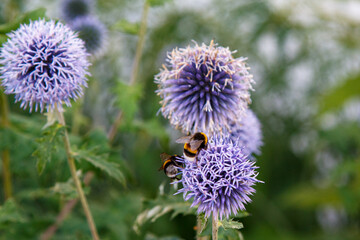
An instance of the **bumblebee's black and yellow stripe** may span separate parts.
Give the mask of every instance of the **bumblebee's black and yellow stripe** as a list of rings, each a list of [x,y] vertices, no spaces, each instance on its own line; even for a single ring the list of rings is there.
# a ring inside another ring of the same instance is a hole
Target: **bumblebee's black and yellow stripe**
[[[195,158],[198,151],[198,149],[194,150],[192,150],[189,143],[185,143],[184,146],[183,152],[186,157],[191,158]]]
[[[174,155],[172,156],[165,153],[162,153],[160,156],[163,162],[163,163],[159,170],[164,170],[165,175],[173,180],[173,179],[177,179],[178,171],[179,173],[178,168],[181,167],[181,163],[178,161],[182,158],[180,156],[176,155]]]
[[[207,135],[201,132],[198,132],[192,135],[183,137],[177,140],[178,143],[184,143],[184,149],[183,151],[185,159],[190,160],[188,161],[193,161],[195,160],[198,153],[201,149],[206,149],[207,147],[208,140]]]

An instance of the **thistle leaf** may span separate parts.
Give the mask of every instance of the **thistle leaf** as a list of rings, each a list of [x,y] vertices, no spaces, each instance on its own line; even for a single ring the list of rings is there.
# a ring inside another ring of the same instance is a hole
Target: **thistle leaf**
[[[221,227],[225,229],[225,230],[228,229],[241,229],[243,228],[243,224],[240,222],[234,221],[233,219],[225,220],[227,219],[219,221],[220,228]]]
[[[58,148],[56,147],[60,145],[60,138],[63,133],[64,128],[65,127],[60,124],[56,123],[52,125],[43,130],[42,137],[41,137],[35,140],[38,144],[37,149],[33,152],[32,156],[33,156],[38,159],[37,160],[36,166],[39,174],[42,174],[45,168],[47,162],[50,162],[52,154],[56,152]]]
[[[70,179],[66,182],[57,182],[54,187],[51,188],[51,191],[58,194],[63,195],[65,196],[67,200],[69,200],[74,199],[78,197],[78,194],[76,188],[72,179]]]
[[[147,201],[143,204],[146,206],[145,210],[138,215],[134,224],[133,228],[135,232],[140,233],[140,227],[144,224],[149,221],[154,222],[160,217],[170,212],[173,212],[170,218],[173,218],[180,214],[184,215],[195,214],[195,210],[190,207],[192,203],[185,202],[181,195],[175,195],[168,194],[164,195],[159,195],[156,199]]]
[[[25,217],[21,215],[19,211],[17,208],[14,200],[13,199],[9,199],[3,204],[5,205],[0,206],[0,226],[2,226],[10,222],[23,222],[25,221]]]
[[[110,176],[114,178],[121,183],[125,185],[126,180],[124,175],[120,169],[119,168],[120,165],[114,162],[111,162],[107,160],[107,156],[108,155],[104,154],[99,155],[95,153],[94,148],[90,149],[83,149],[77,150],[74,154],[74,158],[79,161],[84,160],[88,162],[94,166],[95,167],[100,169],[104,171]]]

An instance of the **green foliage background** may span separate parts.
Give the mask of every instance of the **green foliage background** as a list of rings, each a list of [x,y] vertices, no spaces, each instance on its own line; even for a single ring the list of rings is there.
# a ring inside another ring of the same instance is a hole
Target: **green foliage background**
[[[173,142],[181,134],[172,129],[158,112],[160,99],[154,92],[157,88],[153,80],[166,56],[166,52],[175,47],[185,47],[193,41],[208,43],[212,40],[237,52],[235,57],[246,56],[256,83],[251,106],[263,125],[264,143],[261,155],[257,157],[257,164],[260,168],[258,178],[266,183],[256,185],[257,191],[247,209],[249,216],[240,219],[243,224],[242,232],[226,230],[221,234],[226,239],[312,239],[317,240],[360,239],[360,98],[360,20],[350,10],[360,16],[360,4],[355,1],[326,0],[322,1],[267,1],[251,0],[151,1],[145,45],[136,84],[130,87],[129,82],[144,1],[109,0],[97,2],[95,14],[106,24],[109,30],[107,49],[102,57],[92,60],[91,75],[85,97],[66,110],[65,115],[78,166],[82,177],[89,171],[95,174],[86,191],[101,239],[195,239],[196,216],[180,196],[173,196],[168,179],[157,169],[161,166],[160,152],[181,153],[181,147]],[[5,202],[4,195],[0,190],[0,239],[37,239],[55,220],[59,212],[69,199],[74,199],[77,195],[71,180],[62,143],[58,139],[62,131],[55,126],[43,130],[47,116],[21,110],[12,96],[6,96],[10,106],[11,128],[0,127],[0,150],[10,149],[14,198]],[[59,1],[45,0],[9,0],[0,2],[0,45],[6,40],[6,33],[17,28],[19,24],[45,17],[55,19],[59,17]],[[90,234],[81,206],[77,205],[61,225],[52,239],[90,239]],[[114,142],[110,146],[106,135],[120,108],[124,114]]]

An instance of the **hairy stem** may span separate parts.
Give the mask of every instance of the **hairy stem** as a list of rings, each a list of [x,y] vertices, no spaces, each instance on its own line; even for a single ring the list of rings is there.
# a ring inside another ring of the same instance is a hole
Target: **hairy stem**
[[[147,28],[147,17],[149,9],[149,2],[145,1],[142,14],[141,23],[138,36],[139,36],[139,38],[137,44],[135,56],[132,69],[132,72],[129,84],[132,85],[136,82],[139,69],[140,61],[143,53],[143,49],[145,41],[145,37]],[[108,135],[109,142],[112,143],[116,135],[116,132],[121,122],[123,114],[121,110],[120,110],[118,114],[115,119],[115,120],[110,129]]]
[[[212,240],[218,240],[218,214],[213,212],[212,217]]]
[[[11,181],[10,160],[10,153],[8,148],[6,148],[2,150],[1,157],[2,157],[3,179],[4,191],[5,199],[11,198],[12,196],[12,185]],[[1,118],[1,126],[5,129],[10,127],[9,115],[9,111],[7,98],[3,92],[1,88],[0,89],[0,95],[1,93],[0,102],[0,112],[2,117]]]
[[[94,240],[99,240],[99,238],[95,224],[89,207],[83,190],[79,179],[76,172],[76,168],[74,159],[72,155],[71,147],[67,130],[65,129],[64,136],[63,138],[68,162],[73,180],[75,184],[79,197],[85,213],[92,236]],[[59,123],[64,126],[66,126],[65,120],[62,112],[57,109],[59,108],[56,108],[56,112],[58,116]]]

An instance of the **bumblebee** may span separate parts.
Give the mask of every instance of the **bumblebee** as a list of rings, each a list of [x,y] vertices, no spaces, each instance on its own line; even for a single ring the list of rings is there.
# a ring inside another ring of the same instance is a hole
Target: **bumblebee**
[[[181,161],[182,157],[175,155],[172,156],[168,154],[164,153],[163,152],[160,156],[160,157],[163,162],[163,163],[159,170],[164,170],[165,175],[171,179],[174,180],[174,179],[178,179],[177,176],[179,167],[182,167],[182,165]]]
[[[189,161],[193,161],[195,160],[198,153],[201,149],[207,149],[208,138],[207,138],[206,134],[205,134],[201,132],[198,132],[192,135],[182,137],[176,140],[177,143],[184,143],[184,148],[183,152],[184,158],[188,160]]]

